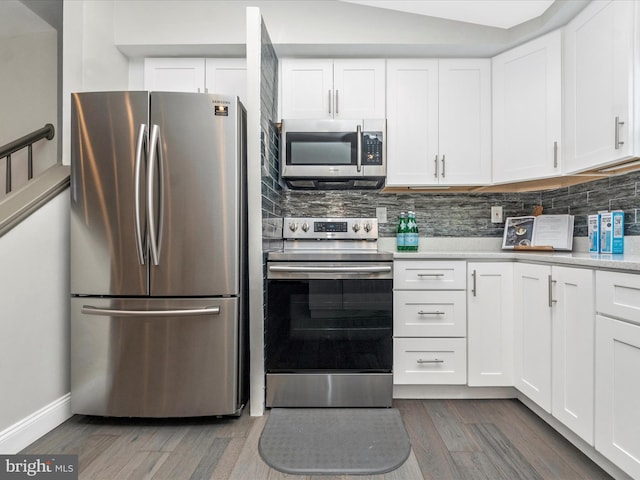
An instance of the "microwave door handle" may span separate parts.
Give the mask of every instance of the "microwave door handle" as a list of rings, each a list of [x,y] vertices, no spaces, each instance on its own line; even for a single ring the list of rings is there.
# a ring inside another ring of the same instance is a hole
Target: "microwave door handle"
[[[359,174],[362,170],[362,130],[360,125],[357,125],[356,133],[357,135],[357,171]]]

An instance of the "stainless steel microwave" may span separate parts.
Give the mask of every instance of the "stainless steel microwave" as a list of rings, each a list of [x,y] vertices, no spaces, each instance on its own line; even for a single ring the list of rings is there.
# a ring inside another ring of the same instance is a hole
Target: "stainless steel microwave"
[[[282,132],[280,148],[281,176],[289,187],[295,189],[381,189],[384,185],[386,174],[386,119],[358,120],[282,120]]]

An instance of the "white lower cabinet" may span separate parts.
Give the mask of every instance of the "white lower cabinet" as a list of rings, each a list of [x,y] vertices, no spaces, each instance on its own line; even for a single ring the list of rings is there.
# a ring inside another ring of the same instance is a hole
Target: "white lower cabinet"
[[[594,445],[594,398],[595,316],[594,293],[594,272],[588,269],[570,268],[553,266],[552,272],[552,414],[589,444]]]
[[[394,265],[394,350],[393,374],[395,385],[403,385],[466,384],[467,373],[466,314],[466,261],[395,260]]]
[[[593,271],[588,269],[518,263],[515,268],[515,375],[514,386],[542,408],[551,414],[591,445],[594,443],[594,351],[595,317]]]
[[[467,311],[468,323],[467,333],[468,351],[468,386],[513,386],[513,319],[514,315],[513,304],[513,274],[514,264],[509,262],[497,263],[469,262],[467,268],[468,274]]]
[[[466,338],[394,338],[394,384],[401,385],[466,384]]]
[[[551,412],[551,312],[549,292],[549,278],[551,274],[551,266],[517,263],[515,267],[514,290],[515,315],[514,320],[514,386],[547,412]]]
[[[597,271],[596,276],[596,309],[599,313],[596,317],[596,336],[595,383],[596,399],[595,422],[595,448],[633,478],[640,478],[640,317],[640,275],[623,273]]]

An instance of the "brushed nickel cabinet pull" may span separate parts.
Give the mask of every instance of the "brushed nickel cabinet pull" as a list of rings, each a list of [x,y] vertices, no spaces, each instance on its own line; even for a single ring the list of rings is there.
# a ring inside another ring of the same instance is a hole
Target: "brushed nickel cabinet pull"
[[[623,144],[624,146],[624,141],[620,141],[620,127],[624,125],[625,123],[623,120],[622,123],[619,119],[619,116],[615,116],[615,149],[620,149]]]

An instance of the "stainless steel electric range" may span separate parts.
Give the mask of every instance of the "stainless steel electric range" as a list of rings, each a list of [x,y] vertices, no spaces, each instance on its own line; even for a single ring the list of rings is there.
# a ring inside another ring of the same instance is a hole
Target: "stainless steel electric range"
[[[267,267],[267,313],[265,327],[266,399],[267,407],[390,407],[392,399],[392,305],[392,286],[393,268],[391,252],[379,252],[377,247],[378,227],[376,218],[285,218],[283,225],[284,250],[269,253]]]

